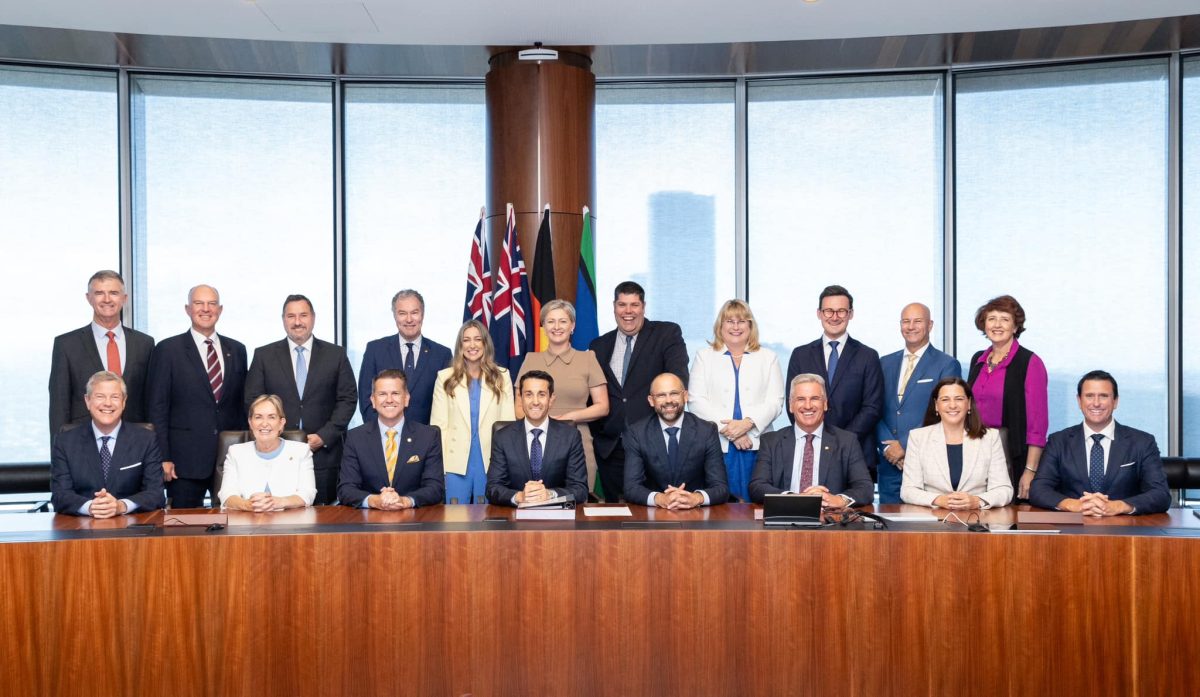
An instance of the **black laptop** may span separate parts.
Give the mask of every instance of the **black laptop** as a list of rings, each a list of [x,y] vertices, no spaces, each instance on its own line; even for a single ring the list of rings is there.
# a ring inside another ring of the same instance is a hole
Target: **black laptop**
[[[819,527],[823,524],[822,517],[822,495],[769,494],[764,497],[763,520],[765,526]]]

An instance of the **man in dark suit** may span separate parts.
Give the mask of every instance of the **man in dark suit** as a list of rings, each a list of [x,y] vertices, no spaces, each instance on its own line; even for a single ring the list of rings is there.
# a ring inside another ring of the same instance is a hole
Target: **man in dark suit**
[[[882,375],[877,352],[846,334],[849,323],[853,317],[853,298],[846,289],[833,284],[821,292],[816,314],[824,329],[823,338],[794,349],[789,361],[786,379],[789,385],[794,376],[804,373],[816,374],[824,379],[828,395],[828,414],[824,421],[837,428],[850,431],[859,441],[868,470],[874,470],[876,461],[875,433],[884,402]]]
[[[99,371],[86,381],[84,401],[91,420],[59,435],[55,440],[52,451],[51,478],[52,505],[58,513],[106,518],[138,511],[160,509],[164,503],[161,459],[154,435],[145,429],[121,421],[127,399],[126,386],[121,377],[109,371]]]
[[[423,318],[425,307],[423,297],[416,290],[406,289],[396,293],[391,302],[398,333],[370,341],[365,348],[358,378],[360,411],[364,424],[376,419],[376,413],[371,404],[372,380],[384,369],[403,369],[409,388],[410,401],[404,419],[429,425],[436,374],[450,364],[453,352],[448,348],[422,336]]]
[[[493,439],[486,491],[489,502],[495,505],[515,506],[522,503],[536,503],[569,494],[579,505],[587,501],[587,473],[581,438],[575,426],[547,418],[554,399],[554,382],[552,376],[543,371],[534,370],[526,373],[519,379],[517,389],[525,417],[498,430]]]
[[[783,493],[820,494],[827,509],[870,504],[873,498],[872,483],[858,442],[851,433],[832,426],[825,417],[828,407],[823,377],[813,374],[799,374],[789,381],[789,410],[794,420],[793,427],[764,434],[748,489],[752,502],[762,503],[766,495]]]
[[[615,286],[613,305],[617,328],[593,340],[589,347],[595,354],[606,376],[610,409],[607,416],[590,423],[600,482],[606,501],[613,503],[621,501],[624,484],[625,452],[621,437],[629,425],[650,416],[653,412],[646,400],[653,379],[663,373],[673,373],[686,385],[689,377],[687,349],[679,326],[672,322],[645,320],[645,290],[636,282],[626,281]]]
[[[49,385],[49,429],[52,443],[64,424],[83,423],[89,415],[83,400],[86,383],[95,372],[107,370],[123,378],[128,391],[124,412],[126,420],[137,423],[147,421],[144,397],[147,372],[154,341],[152,337],[121,324],[121,312],[128,298],[122,277],[114,270],[97,271],[89,280],[86,297],[93,310],[92,322],[88,325],[54,338]]]
[[[282,318],[288,338],[257,348],[246,378],[244,394],[246,407],[261,394],[276,394],[282,399],[287,419],[286,429],[298,429],[306,431],[308,445],[313,452],[317,494],[313,505],[333,504],[337,493],[337,484],[342,455],[342,439],[355,410],[357,397],[353,372],[342,347],[314,338],[312,334],[315,316],[311,302],[304,295],[289,295],[285,301]]]
[[[623,437],[626,456],[624,489],[628,502],[676,510],[725,503],[729,495],[725,465],[716,425],[683,411],[687,401],[687,391],[679,377],[671,373],[664,373],[653,380],[648,400],[656,413],[631,425]]]
[[[340,503],[347,506],[388,510],[397,510],[442,503],[445,495],[444,475],[440,435],[437,429],[408,419],[404,411],[410,400],[403,370],[383,370],[373,381],[370,399],[378,418],[350,430],[346,435],[338,490]]]
[[[194,508],[202,506],[206,492],[211,492],[214,503],[217,492],[213,489],[218,436],[221,430],[244,430],[247,424],[243,393],[247,368],[246,346],[236,340],[216,334],[215,328],[223,309],[216,289],[205,284],[190,289],[185,309],[192,327],[185,333],[168,338],[157,345],[151,357],[147,393],[148,408],[163,459],[163,477],[174,508]]]
[[[1073,426],[1053,434],[1049,438],[1030,488],[1030,502],[1037,507],[1084,513],[1091,516],[1160,513],[1170,508],[1170,494],[1157,444],[1151,434],[1116,423],[1112,415],[1118,405],[1119,395],[1115,378],[1105,371],[1097,370],[1083,375],[1077,386],[1077,400],[1084,419],[1082,425]]]
[[[928,307],[920,303],[911,303],[903,308],[900,321],[901,334],[905,342],[905,348],[879,359],[883,383],[884,403],[881,418],[876,427],[877,448],[882,458],[877,467],[880,503],[901,503],[900,495],[903,461],[907,445],[909,431],[922,426],[933,388],[944,377],[961,377],[961,367],[955,359],[931,346],[929,339],[933,324]]]

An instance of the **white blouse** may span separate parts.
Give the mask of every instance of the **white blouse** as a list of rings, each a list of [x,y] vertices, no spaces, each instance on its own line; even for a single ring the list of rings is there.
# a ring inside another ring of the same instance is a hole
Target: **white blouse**
[[[247,499],[255,493],[269,491],[273,496],[282,497],[297,495],[303,499],[306,506],[311,506],[316,495],[316,487],[312,454],[306,443],[283,440],[284,450],[272,459],[263,458],[257,453],[254,442],[236,444],[230,447],[225,460],[222,484],[218,496],[223,506],[234,494]]]

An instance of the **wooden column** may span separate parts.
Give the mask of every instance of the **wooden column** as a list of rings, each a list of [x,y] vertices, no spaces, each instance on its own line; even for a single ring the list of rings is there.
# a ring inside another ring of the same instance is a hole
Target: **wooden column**
[[[588,206],[595,226],[595,131],[594,127],[595,81],[589,57],[580,52],[561,50],[557,61],[532,62],[519,60],[517,48],[493,54],[486,80],[487,126],[487,209],[493,269],[499,260],[507,202],[514,206],[520,243],[527,270],[532,274],[536,240],[544,204],[550,204],[557,297],[574,301],[582,226],[582,206]]]

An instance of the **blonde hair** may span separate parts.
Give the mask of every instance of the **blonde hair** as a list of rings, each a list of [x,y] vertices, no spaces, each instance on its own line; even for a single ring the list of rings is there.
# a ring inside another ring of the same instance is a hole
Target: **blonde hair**
[[[713,326],[713,338],[710,342],[711,349],[720,350],[724,348],[724,343],[721,337],[721,329],[725,319],[744,319],[749,321],[749,334],[746,351],[751,352],[760,350],[759,333],[753,313],[747,303],[739,299],[731,299],[724,303],[718,313]]]
[[[484,351],[481,363],[481,377],[485,385],[493,394],[498,402],[504,391],[504,381],[509,380],[496,363],[494,345],[488,331],[480,321],[473,319],[464,323],[457,334],[451,366],[451,371],[443,385],[448,397],[454,398],[454,388],[461,384],[465,384],[468,376],[466,362],[462,349],[462,341],[467,329],[474,328],[481,334],[484,346]]]
[[[286,421],[286,417],[281,398],[273,394],[263,394],[253,400],[249,406],[247,413],[248,419],[253,415],[255,408],[266,402],[272,404],[281,420]]]
[[[554,299],[549,301],[541,307],[539,322],[544,326],[546,317],[552,310],[561,310],[565,312],[573,325],[576,321],[576,314],[574,306],[568,301],[561,299]]]

